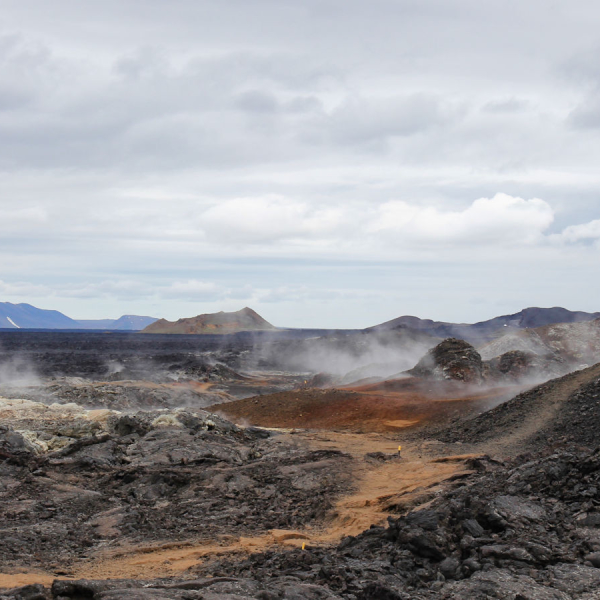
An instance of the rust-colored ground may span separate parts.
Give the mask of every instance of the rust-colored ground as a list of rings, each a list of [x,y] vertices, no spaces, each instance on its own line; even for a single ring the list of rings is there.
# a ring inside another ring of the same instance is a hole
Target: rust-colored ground
[[[425,382],[412,378],[406,378],[379,383],[335,389],[302,389],[254,397],[213,406],[208,409],[215,411],[236,422],[266,427],[364,432],[390,432],[415,425],[446,421],[451,418],[487,409],[519,391],[513,388],[476,389],[457,382]]]

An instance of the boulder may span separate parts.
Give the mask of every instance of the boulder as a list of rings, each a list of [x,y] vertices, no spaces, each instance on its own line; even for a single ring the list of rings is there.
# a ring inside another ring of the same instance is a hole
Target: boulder
[[[454,380],[469,383],[479,383],[483,380],[484,368],[482,358],[475,348],[466,341],[454,338],[448,338],[430,350],[408,373],[417,377],[441,380]]]

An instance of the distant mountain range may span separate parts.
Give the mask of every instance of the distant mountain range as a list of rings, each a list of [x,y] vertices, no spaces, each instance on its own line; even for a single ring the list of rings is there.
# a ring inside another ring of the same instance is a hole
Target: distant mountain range
[[[276,331],[277,329],[252,309],[247,307],[237,312],[221,312],[180,319],[174,322],[145,316],[125,315],[118,319],[88,320],[75,320],[57,311],[40,309],[28,304],[0,303],[0,329],[61,329],[135,331],[147,333],[206,334],[226,334],[244,331]],[[365,333],[377,333],[404,330],[413,330],[438,338],[456,337],[480,345],[512,332],[562,323],[581,323],[600,318],[600,312],[592,313],[568,310],[560,307],[546,308],[531,307],[510,315],[499,316],[489,320],[471,324],[441,322],[406,315],[361,331]]]
[[[375,331],[391,331],[405,328],[422,331],[440,338],[454,337],[468,341],[477,345],[493,339],[499,335],[504,335],[512,330],[516,331],[530,328],[534,328],[561,323],[575,323],[589,321],[600,318],[600,312],[592,313],[577,311],[570,311],[561,307],[545,308],[531,307],[510,315],[501,316],[473,324],[459,324],[422,319],[412,316],[403,316],[365,330],[366,332]]]
[[[125,315],[117,319],[89,320],[75,320],[57,311],[40,309],[28,304],[14,304],[0,301],[0,328],[15,329],[67,329],[71,330],[80,329],[90,329],[124,331],[139,331],[158,319],[152,317],[129,315]]]
[[[189,318],[183,318],[173,323],[162,318],[145,328],[141,333],[170,334],[227,334],[245,331],[274,331],[278,329],[272,325],[250,308],[246,307],[239,311],[233,312],[221,312],[210,314],[204,314]]]
[[[140,331],[149,325],[157,321],[157,318],[145,316],[131,315],[122,315],[119,319],[113,320],[78,320],[77,322],[85,329],[102,329],[126,331]]]

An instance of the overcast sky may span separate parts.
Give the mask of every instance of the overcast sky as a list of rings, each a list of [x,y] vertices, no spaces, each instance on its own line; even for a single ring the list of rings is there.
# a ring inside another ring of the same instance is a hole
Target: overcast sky
[[[404,314],[469,323],[533,306],[563,306],[575,310],[600,311],[600,4],[595,0],[370,0],[102,0],[3,0],[0,16],[0,301],[24,302],[61,311],[74,318],[106,318],[128,313],[174,318],[250,306],[279,326],[366,327]]]

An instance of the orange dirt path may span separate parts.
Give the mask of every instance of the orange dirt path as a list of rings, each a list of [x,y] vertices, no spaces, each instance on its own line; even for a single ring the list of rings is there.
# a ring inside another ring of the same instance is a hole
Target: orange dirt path
[[[50,573],[36,572],[16,572],[14,573],[8,573],[4,574],[0,573],[0,590],[35,584],[51,585],[54,580],[58,577]]]
[[[335,543],[347,535],[356,535],[373,525],[384,525],[389,515],[414,508],[430,500],[434,493],[449,481],[472,473],[466,463],[476,455],[441,456],[421,445],[403,445],[395,435],[365,434],[355,434],[332,432],[317,434],[310,432],[301,432],[295,435],[314,449],[339,449],[353,456],[355,463],[354,474],[357,486],[354,492],[339,499],[335,507],[335,514],[326,527],[314,532],[310,541]],[[398,458],[381,463],[375,462],[364,455],[373,452],[381,452],[388,455],[398,455]],[[398,453],[399,444],[403,449]]]

